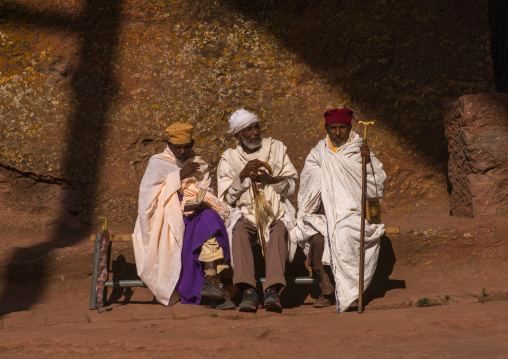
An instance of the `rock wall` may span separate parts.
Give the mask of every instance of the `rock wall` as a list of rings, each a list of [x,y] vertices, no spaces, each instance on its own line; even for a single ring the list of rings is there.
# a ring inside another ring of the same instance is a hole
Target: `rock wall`
[[[464,96],[446,106],[444,118],[449,145],[450,159],[448,164],[451,187],[450,202],[452,215],[473,217],[482,216],[508,216],[508,209],[505,203],[508,203],[508,94],[479,94]]]
[[[214,0],[192,1],[132,0],[0,0],[0,222],[4,225],[54,225],[76,218],[85,223],[98,223],[105,215],[113,222],[135,223],[138,185],[150,155],[163,150],[164,130],[171,121],[186,121],[196,126],[196,149],[215,169],[222,152],[235,143],[227,133],[227,118],[240,106],[258,113],[266,133],[285,142],[297,169],[301,170],[308,151],[324,136],[322,113],[328,108],[344,106],[352,108],[358,117],[377,121],[370,133],[370,144],[383,162],[388,175],[384,211],[408,211],[447,205],[446,163],[447,155],[441,104],[463,94],[494,90],[490,56],[487,0],[413,1],[368,0],[364,1]]]

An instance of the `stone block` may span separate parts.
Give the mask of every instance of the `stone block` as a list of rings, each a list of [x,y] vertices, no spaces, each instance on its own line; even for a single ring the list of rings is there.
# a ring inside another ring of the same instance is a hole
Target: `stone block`
[[[452,215],[471,217],[484,216],[508,216],[508,94],[483,94],[465,95],[445,106],[444,111],[445,134],[448,140],[449,159],[448,168],[448,175],[451,188],[450,198]]]

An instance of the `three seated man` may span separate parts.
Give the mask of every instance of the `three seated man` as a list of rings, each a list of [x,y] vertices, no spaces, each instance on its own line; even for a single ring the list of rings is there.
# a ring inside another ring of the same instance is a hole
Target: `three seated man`
[[[279,294],[285,286],[285,263],[292,260],[297,246],[303,247],[309,262],[320,280],[322,296],[314,303],[314,307],[327,307],[337,301],[340,311],[346,310],[359,294],[352,289],[354,280],[358,283],[358,261],[361,201],[361,172],[363,155],[370,165],[367,180],[367,195],[382,198],[385,175],[381,164],[360,137],[351,130],[352,111],[347,109],[335,109],[325,112],[325,128],[327,135],[308,155],[302,175],[298,197],[298,217],[289,199],[294,193],[298,174],[287,154],[287,149],[280,141],[262,137],[259,120],[253,113],[240,109],[229,118],[230,132],[238,142],[236,148],[227,149],[222,155],[217,170],[218,198],[213,193],[207,164],[193,152],[193,126],[177,122],[166,128],[169,139],[165,151],[151,157],[140,186],[138,215],[133,236],[134,252],[138,274],[161,304],[168,306],[178,301],[189,304],[200,304],[202,296],[218,301],[217,309],[236,309],[222,282],[221,275],[230,265],[234,271],[233,282],[241,291],[240,311],[255,312],[261,305],[258,295],[253,250],[261,248],[264,259],[266,280],[263,284],[263,307],[280,312],[282,308]],[[384,234],[384,225],[366,223],[366,288],[371,279],[377,263],[380,237]],[[193,206],[186,205],[194,202],[201,190],[207,190],[203,201]],[[331,265],[335,287],[322,265]]]

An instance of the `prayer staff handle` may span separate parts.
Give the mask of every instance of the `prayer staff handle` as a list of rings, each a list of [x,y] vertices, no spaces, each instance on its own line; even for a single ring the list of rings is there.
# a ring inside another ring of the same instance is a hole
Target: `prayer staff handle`
[[[368,121],[359,121],[358,123],[362,125],[364,125],[364,144],[366,143],[367,135],[367,126],[372,124],[373,126],[374,122],[375,121],[366,122]]]
[[[363,303],[364,281],[364,272],[365,250],[364,240],[365,230],[366,208],[366,156],[362,156],[362,197],[361,220],[360,247],[359,270],[359,285],[358,308],[358,313],[363,313]],[[364,121],[359,121],[359,124],[364,125],[364,144],[368,143],[367,142],[367,126],[375,123],[372,121],[368,122]]]

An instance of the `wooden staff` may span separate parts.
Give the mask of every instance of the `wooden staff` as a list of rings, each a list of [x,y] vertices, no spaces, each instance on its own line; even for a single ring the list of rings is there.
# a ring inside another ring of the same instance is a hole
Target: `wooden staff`
[[[363,302],[364,280],[364,262],[365,258],[364,241],[365,229],[366,207],[366,156],[362,156],[362,196],[361,219],[360,248],[359,269],[359,286],[358,309],[358,313],[363,313]],[[374,124],[374,122],[369,122],[359,121],[359,125],[360,124],[364,125],[364,140],[363,144],[366,145],[367,143],[367,125]]]

